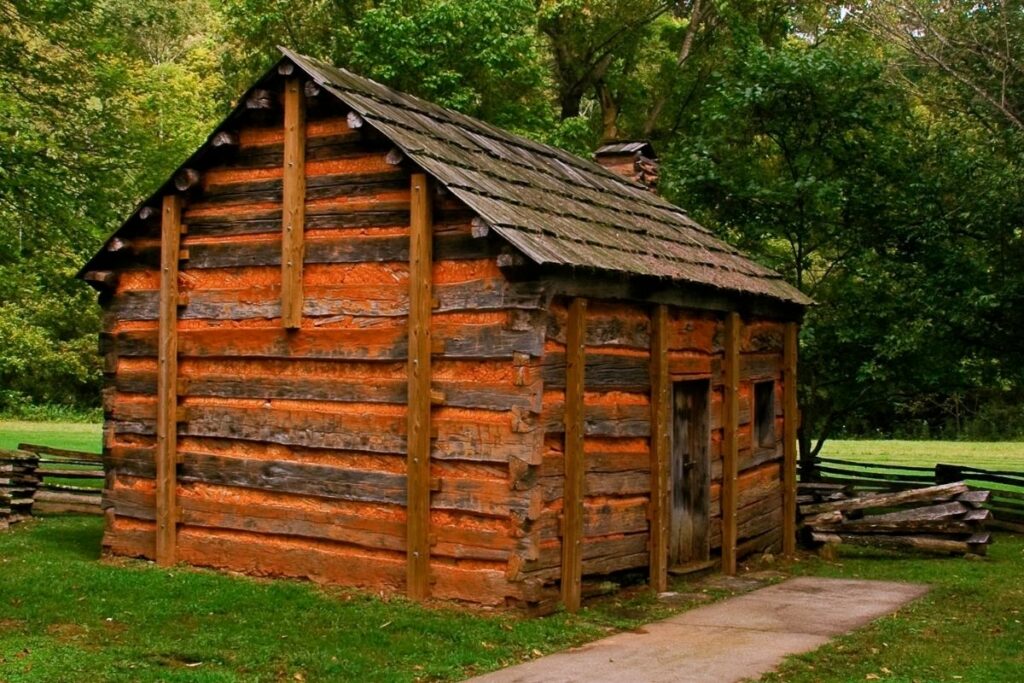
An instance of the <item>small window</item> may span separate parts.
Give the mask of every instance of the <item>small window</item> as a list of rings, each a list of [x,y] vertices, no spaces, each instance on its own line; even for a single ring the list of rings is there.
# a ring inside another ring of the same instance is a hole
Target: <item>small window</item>
[[[775,447],[775,381],[770,381],[754,383],[755,433],[757,445],[763,448]]]

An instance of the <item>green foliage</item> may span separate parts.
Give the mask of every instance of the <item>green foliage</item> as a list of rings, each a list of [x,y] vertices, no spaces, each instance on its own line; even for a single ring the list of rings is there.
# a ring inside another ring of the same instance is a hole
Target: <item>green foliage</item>
[[[189,0],[171,5],[120,0],[80,0],[74,3],[1,2],[0,44],[6,68],[0,73],[0,411],[22,414],[33,404],[80,407],[97,405],[100,371],[96,340],[100,321],[93,291],[73,277],[78,268],[144,192],[150,191],[203,138],[225,110],[211,94],[222,88],[216,32],[218,20],[206,0]]]

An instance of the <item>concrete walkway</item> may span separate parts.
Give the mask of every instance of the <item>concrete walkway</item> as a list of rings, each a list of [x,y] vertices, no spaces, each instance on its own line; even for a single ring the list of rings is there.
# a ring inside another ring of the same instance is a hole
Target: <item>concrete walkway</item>
[[[785,656],[817,649],[832,637],[857,628],[890,613],[927,592],[928,586],[888,582],[809,578],[794,579],[690,611],[632,632],[621,633],[574,649],[544,657],[470,680],[476,683],[643,683],[678,682],[726,683],[760,675],[775,668]]]

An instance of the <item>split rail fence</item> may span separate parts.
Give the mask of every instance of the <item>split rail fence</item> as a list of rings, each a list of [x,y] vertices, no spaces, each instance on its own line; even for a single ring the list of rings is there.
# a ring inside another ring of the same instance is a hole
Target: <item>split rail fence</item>
[[[69,513],[101,514],[102,486],[105,477],[101,455],[86,452],[54,448],[40,445],[21,443],[16,451],[4,453],[3,461],[7,468],[21,473],[16,479],[10,479],[10,486],[15,487],[12,498],[22,502],[19,511],[23,516],[36,513]]]
[[[858,492],[869,493],[896,491],[966,481],[972,488],[992,491],[986,505],[994,517],[985,524],[989,528],[1024,533],[1024,472],[1003,471],[940,463],[931,467],[859,462],[832,458],[816,458],[800,462],[800,481],[843,484]]]

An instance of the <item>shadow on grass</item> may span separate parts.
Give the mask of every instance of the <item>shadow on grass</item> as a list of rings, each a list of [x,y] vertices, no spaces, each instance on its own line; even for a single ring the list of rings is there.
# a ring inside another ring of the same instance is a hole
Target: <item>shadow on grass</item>
[[[56,524],[50,523],[66,516],[42,515],[37,518],[38,527],[32,533],[33,543],[54,550],[60,555],[69,556],[68,559],[95,561],[100,558],[103,529],[101,521],[95,518],[76,516],[73,524]]]

